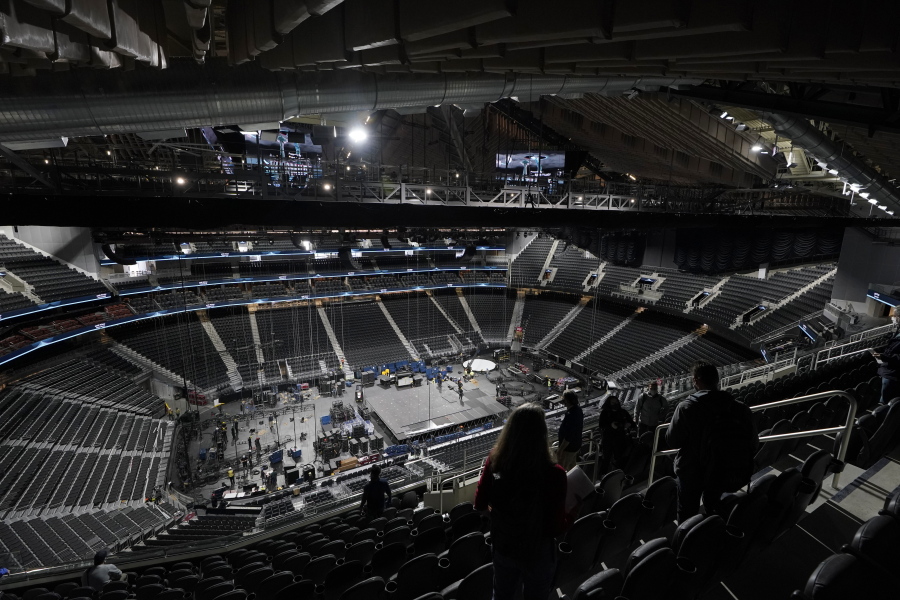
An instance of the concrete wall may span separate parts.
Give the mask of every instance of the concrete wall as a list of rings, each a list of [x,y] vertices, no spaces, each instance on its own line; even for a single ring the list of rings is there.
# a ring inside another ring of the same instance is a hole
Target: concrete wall
[[[869,284],[876,283],[886,285],[900,285],[900,247],[883,244],[873,244],[871,239],[862,229],[846,228],[843,243],[831,297],[842,306],[849,301],[858,312],[866,312],[866,294]]]
[[[91,274],[97,274],[99,270],[99,263],[94,253],[90,228],[78,227],[22,226],[18,226],[18,231],[14,232],[12,227],[3,227],[4,232],[57,258],[78,267]]]

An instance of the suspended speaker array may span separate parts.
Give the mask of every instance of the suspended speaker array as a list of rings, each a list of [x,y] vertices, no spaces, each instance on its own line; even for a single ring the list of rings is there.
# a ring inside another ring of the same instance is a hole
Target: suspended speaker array
[[[116,252],[112,250],[111,245],[107,243],[102,245],[101,248],[106,257],[111,260],[119,264],[129,266],[136,265],[136,261],[120,256]]]

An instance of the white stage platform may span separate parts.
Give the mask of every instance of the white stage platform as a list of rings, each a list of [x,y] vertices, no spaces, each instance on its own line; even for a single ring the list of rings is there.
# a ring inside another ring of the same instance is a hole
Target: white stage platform
[[[463,367],[471,367],[471,370],[478,373],[484,373],[493,370],[497,367],[496,363],[489,360],[476,358],[476,359],[463,362]]]

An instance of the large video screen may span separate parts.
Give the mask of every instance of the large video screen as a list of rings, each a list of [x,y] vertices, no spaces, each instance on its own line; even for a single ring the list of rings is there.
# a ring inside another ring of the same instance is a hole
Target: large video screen
[[[565,152],[519,152],[508,154],[504,153],[496,155],[496,172],[526,177],[546,177],[560,175],[565,165]]]

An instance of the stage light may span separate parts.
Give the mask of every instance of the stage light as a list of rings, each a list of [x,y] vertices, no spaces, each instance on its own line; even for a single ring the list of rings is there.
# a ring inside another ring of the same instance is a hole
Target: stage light
[[[183,242],[179,244],[182,253],[186,255],[191,253],[192,249],[190,244],[185,242]]]
[[[49,164],[50,160],[49,162],[49,159],[46,159],[44,160],[45,164]]]
[[[186,181],[183,177],[177,177],[176,179],[176,183],[179,185],[183,185],[187,182]]]
[[[326,191],[330,191],[332,186],[328,183],[324,183],[326,184],[323,184],[323,189]]]
[[[798,165],[794,162],[793,157],[793,152],[791,151],[788,155],[786,162],[786,168],[791,169],[796,167]]]
[[[350,140],[354,143],[361,143],[365,141],[368,136],[365,130],[361,128],[355,128],[349,132],[349,136]]]
[[[748,129],[748,126],[744,123],[737,123],[736,126],[736,130],[739,131],[744,131]]]
[[[887,206],[885,205],[878,205],[877,207],[881,210],[886,210],[887,208]]]
[[[631,174],[627,174],[627,175],[631,180],[636,181],[636,177],[635,176]]]
[[[877,205],[878,201],[878,200],[874,198],[867,199],[870,204]]]
[[[241,241],[239,242],[238,243],[238,251],[243,253],[247,252],[249,248],[248,244],[249,243],[245,241]]]
[[[457,178],[461,177],[460,176],[459,173],[456,173],[455,176]]]
[[[890,211],[886,211],[888,215],[894,216],[892,215],[894,215],[894,211],[892,210],[888,210]]]
[[[751,151],[755,152],[759,152],[762,150],[762,146],[758,144],[756,144],[751,147]]]
[[[110,150],[107,150],[106,153],[108,156],[112,156],[110,155],[112,154]]]
[[[719,116],[719,117],[724,119],[725,118],[728,116],[728,112],[727,111],[723,111]]]
[[[867,199],[869,198],[870,194],[869,192],[862,192],[859,194],[862,198]]]
[[[431,189],[429,188],[430,189],[426,189],[426,195],[430,195],[431,193]]]
[[[348,165],[346,168],[347,171],[350,171],[351,169],[350,165],[349,167]]]
[[[272,238],[268,238],[268,241],[269,245],[273,245],[275,244],[275,240]]]
[[[838,174],[838,171],[835,169],[829,169],[828,172],[829,174],[836,175]]]

